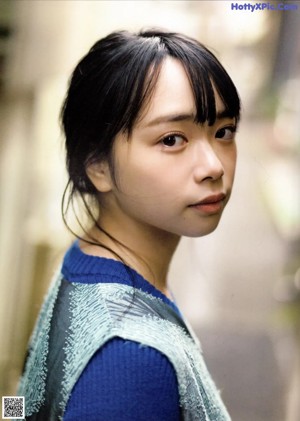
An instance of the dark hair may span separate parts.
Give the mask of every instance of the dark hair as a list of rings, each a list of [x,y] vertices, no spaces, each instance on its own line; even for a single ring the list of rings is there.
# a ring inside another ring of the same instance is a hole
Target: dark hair
[[[213,87],[215,87],[229,115],[238,121],[240,113],[240,103],[237,91],[230,77],[215,56],[202,44],[190,37],[177,33],[151,29],[136,34],[125,31],[114,32],[95,43],[86,56],[83,57],[73,72],[61,116],[66,139],[67,165],[69,176],[70,195],[68,205],[76,192],[84,199],[85,193],[96,197],[96,190],[86,175],[86,167],[93,162],[106,158],[112,166],[111,153],[115,136],[121,131],[130,133],[142,109],[149,100],[159,74],[163,60],[167,57],[177,58],[184,66],[194,94],[197,113],[196,122],[213,124],[216,118],[215,97]]]

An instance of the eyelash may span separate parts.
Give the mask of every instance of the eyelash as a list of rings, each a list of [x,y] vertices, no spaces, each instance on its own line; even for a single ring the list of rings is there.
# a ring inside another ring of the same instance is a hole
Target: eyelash
[[[180,148],[184,146],[188,141],[185,136],[184,137],[181,133],[175,132],[173,133],[169,133],[162,138],[159,142],[161,144],[165,147],[168,148]],[[229,125],[231,126],[226,126],[221,128],[216,131],[215,138],[221,139],[227,141],[232,140],[237,130],[237,127],[233,125]],[[172,145],[167,145],[163,143],[169,138],[173,138],[171,137],[175,138],[178,137],[182,139],[183,143],[183,144],[179,145],[174,144]],[[229,137],[226,138],[226,130],[230,131]],[[222,136],[217,136],[223,131],[224,131],[224,135]]]
[[[170,133],[164,136],[159,142],[161,144],[165,147],[168,148],[179,148],[183,147],[185,143],[187,143],[188,142],[186,138],[181,133],[175,132],[174,133]],[[182,139],[183,143],[183,144],[178,146],[179,145],[173,144],[175,145],[167,145],[163,143],[169,138],[173,138],[171,137],[175,138],[177,137]]]
[[[215,137],[219,139],[227,140],[231,140],[233,139],[235,134],[237,130],[237,127],[232,125],[233,126],[226,126],[221,128],[217,130]],[[220,131],[225,131],[227,130],[231,131],[230,132],[229,138],[225,138],[221,136],[219,138],[218,133],[222,132]]]

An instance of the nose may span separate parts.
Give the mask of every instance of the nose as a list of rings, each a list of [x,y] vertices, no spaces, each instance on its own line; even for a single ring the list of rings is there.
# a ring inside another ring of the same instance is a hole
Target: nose
[[[206,142],[200,142],[195,153],[195,158],[194,177],[197,182],[203,181],[207,179],[216,180],[220,179],[224,174],[224,168],[222,163],[214,149],[209,142],[205,141]]]

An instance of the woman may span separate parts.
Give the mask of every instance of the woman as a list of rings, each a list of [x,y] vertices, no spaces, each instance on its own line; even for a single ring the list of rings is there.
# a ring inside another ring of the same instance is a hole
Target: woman
[[[235,134],[240,115],[240,101],[234,84],[215,56],[195,40],[180,34],[154,30],[134,34],[124,31],[112,33],[95,44],[74,70],[62,112],[62,122],[65,133],[69,182],[64,199],[64,220],[75,196],[82,201],[90,222],[89,228],[83,227],[81,216],[76,216],[84,232],[67,252],[61,269],[50,289],[31,340],[29,354],[18,394],[25,395],[27,420],[103,420],[107,421],[144,420],[171,421],[181,420],[230,420],[229,416],[205,366],[198,343],[184,321],[168,289],[167,280],[168,267],[181,236],[199,237],[211,233],[217,226],[230,196],[234,177],[236,158]]]

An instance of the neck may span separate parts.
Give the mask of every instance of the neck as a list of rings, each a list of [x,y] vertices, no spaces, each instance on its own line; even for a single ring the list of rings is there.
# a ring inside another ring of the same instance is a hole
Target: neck
[[[119,226],[116,222],[108,224],[102,214],[101,219],[101,226],[109,235],[109,236],[94,225],[86,239],[93,239],[100,243],[103,247],[88,245],[82,241],[81,247],[84,252],[103,257],[107,257],[123,261],[135,270],[158,289],[167,295],[167,279],[168,269],[172,258],[180,239],[177,235],[172,234],[143,225],[126,223]]]

